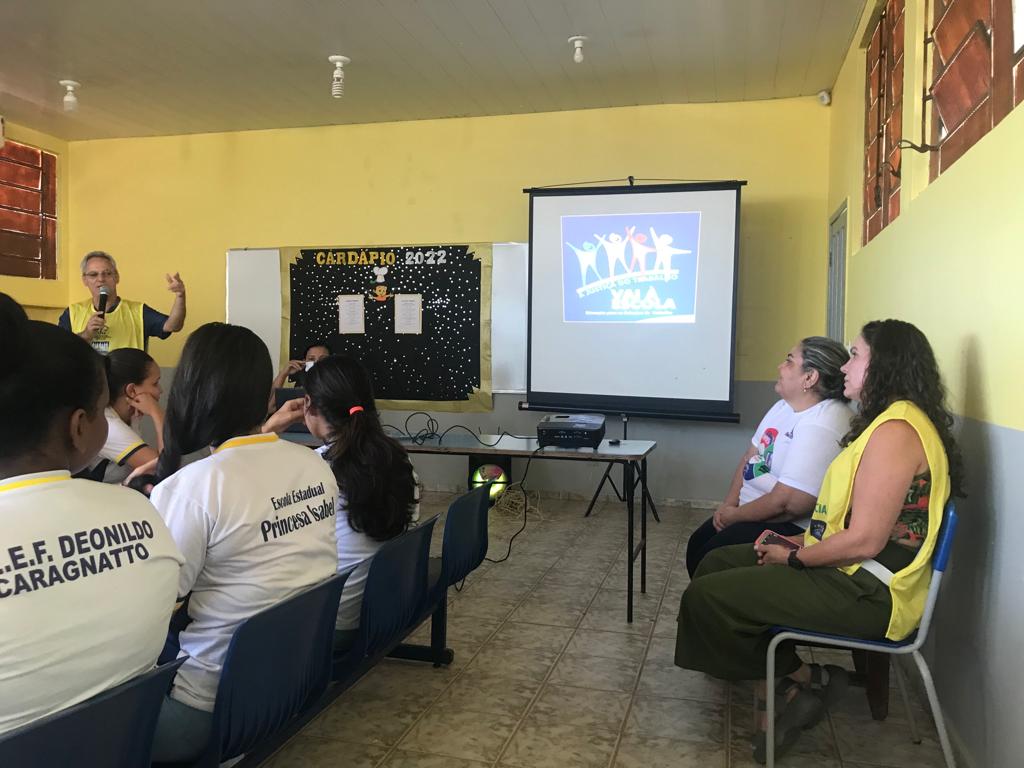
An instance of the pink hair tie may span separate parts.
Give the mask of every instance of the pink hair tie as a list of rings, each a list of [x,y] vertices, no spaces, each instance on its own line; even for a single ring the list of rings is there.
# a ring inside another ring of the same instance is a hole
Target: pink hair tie
[[[357,405],[350,408],[348,412],[350,416],[358,412],[364,412],[364,407]]]

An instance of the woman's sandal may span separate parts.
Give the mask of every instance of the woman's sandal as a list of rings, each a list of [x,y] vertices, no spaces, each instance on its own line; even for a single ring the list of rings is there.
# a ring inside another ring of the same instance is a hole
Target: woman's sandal
[[[801,730],[811,728],[821,719],[824,709],[821,698],[805,690],[796,682],[788,678],[781,678],[776,686],[776,694],[777,713],[775,725],[775,755],[776,759],[784,755],[797,741]],[[766,732],[757,730],[751,740],[754,761],[764,765],[767,761]],[[758,698],[757,707],[759,712],[766,712],[766,701]],[[797,692],[787,700],[788,695],[794,688]]]
[[[823,705],[820,720],[826,709],[830,708],[841,700],[849,684],[849,674],[844,668],[834,665],[809,664],[811,678],[808,690],[820,699]]]

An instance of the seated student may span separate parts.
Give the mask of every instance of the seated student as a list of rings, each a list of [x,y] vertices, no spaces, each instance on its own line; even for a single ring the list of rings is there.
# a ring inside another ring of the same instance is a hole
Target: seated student
[[[358,565],[346,581],[338,612],[335,647],[339,650],[350,647],[356,638],[364,586],[369,567],[368,559],[387,541],[402,533],[418,517],[419,486],[405,449],[394,440],[385,435],[375,405],[371,381],[366,370],[356,358],[338,354],[320,360],[307,374],[305,421],[310,432],[326,444],[320,450],[338,481],[339,491],[336,521],[339,573]]]
[[[149,446],[137,433],[142,416],[150,416],[156,429],[158,449],[162,447],[163,411],[158,401],[162,393],[160,385],[160,368],[146,352],[132,348],[123,348],[112,351],[105,359],[110,402],[105,411],[108,427],[107,440],[96,458],[82,475],[91,479],[109,483],[122,484],[133,471],[157,459],[158,451]]]
[[[0,519],[3,525],[0,569],[0,734],[95,696],[153,667],[162,646],[175,598],[181,555],[152,505],[141,496],[123,488],[71,478],[90,461],[105,441],[107,388],[101,357],[83,340],[51,324],[28,321],[18,304],[0,293],[0,356],[5,362],[0,372]]]
[[[806,527],[827,467],[840,451],[840,441],[848,430],[852,414],[843,393],[843,375],[839,369],[850,357],[840,343],[824,337],[807,337],[792,348],[779,366],[775,390],[781,398],[762,419],[737,467],[725,499],[712,516],[692,534],[687,544],[686,565],[691,578],[703,556],[715,548],[740,543],[751,543],[767,528],[783,535],[800,535]]]
[[[307,346],[302,360],[290,360],[284,368],[275,377],[273,385],[274,389],[284,388],[288,379],[292,381],[296,387],[304,387],[306,374],[316,363],[332,354],[330,347],[326,343],[317,342]]]
[[[330,470],[317,455],[306,448],[279,440],[275,434],[259,434],[273,375],[270,357],[263,342],[247,328],[212,322],[197,329],[187,340],[168,398],[164,444],[157,466],[158,481],[150,497],[185,556],[178,586],[179,597],[189,596],[186,610],[191,621],[177,636],[182,655],[187,657],[160,712],[154,746],[155,762],[178,762],[194,758],[208,742],[218,684],[228,645],[237,626],[246,618],[336,573],[337,553],[334,525],[337,485]],[[211,445],[213,454],[181,468],[182,456]]]
[[[760,680],[759,693],[764,698],[765,659],[771,626],[778,625],[868,639],[904,640],[920,623],[931,577],[931,560],[949,493],[961,495],[962,462],[951,432],[952,419],[944,404],[944,390],[932,350],[922,332],[907,322],[887,320],[867,323],[854,343],[850,361],[844,366],[846,395],[861,404],[844,442],[845,448],[827,470],[811,523],[797,551],[778,545],[740,545],[717,549],[704,559],[681,601],[674,663],[727,680]],[[784,752],[840,695],[848,677],[840,667],[803,664],[791,644],[780,646],[776,665],[785,702],[776,724],[777,752]],[[766,761],[763,709],[760,730],[753,739],[754,759]]]

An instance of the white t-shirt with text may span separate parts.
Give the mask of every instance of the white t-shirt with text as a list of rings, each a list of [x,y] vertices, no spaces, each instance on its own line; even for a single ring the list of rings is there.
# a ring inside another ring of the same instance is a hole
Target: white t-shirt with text
[[[271,435],[242,436],[222,443],[210,456],[184,467],[154,488],[151,498],[185,557],[178,588],[179,598],[191,592],[188,613],[193,621],[178,635],[182,654],[188,656],[176,675],[170,697],[194,708],[212,712],[225,654],[234,630],[244,619],[335,574],[337,565],[335,522],[337,486],[332,472],[314,452]]]
[[[0,479],[0,520],[3,526],[0,553],[0,734],[85,700],[151,669],[163,647],[177,592],[179,569],[184,559],[156,511],[143,495],[125,488],[72,478],[67,471],[53,471]]]
[[[740,491],[740,505],[749,503],[771,491],[778,482],[816,497],[828,466],[841,450],[840,440],[848,431],[852,413],[846,403],[836,399],[827,399],[797,413],[783,400],[779,401],[766,413],[750,441],[758,451],[747,463],[743,471],[743,484]]]

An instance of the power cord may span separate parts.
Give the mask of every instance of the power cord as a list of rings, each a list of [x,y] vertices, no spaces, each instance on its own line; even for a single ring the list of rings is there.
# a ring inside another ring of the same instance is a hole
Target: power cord
[[[511,554],[512,546],[515,539],[526,529],[529,509],[529,499],[525,484],[533,458],[543,449],[539,447],[530,454],[521,480],[511,484],[507,487],[505,492],[508,493],[512,486],[517,486],[523,497],[523,519],[522,524],[518,530],[512,535],[508,542],[507,551],[503,557],[496,559],[485,557],[488,562],[495,563],[500,563],[508,560]]]

